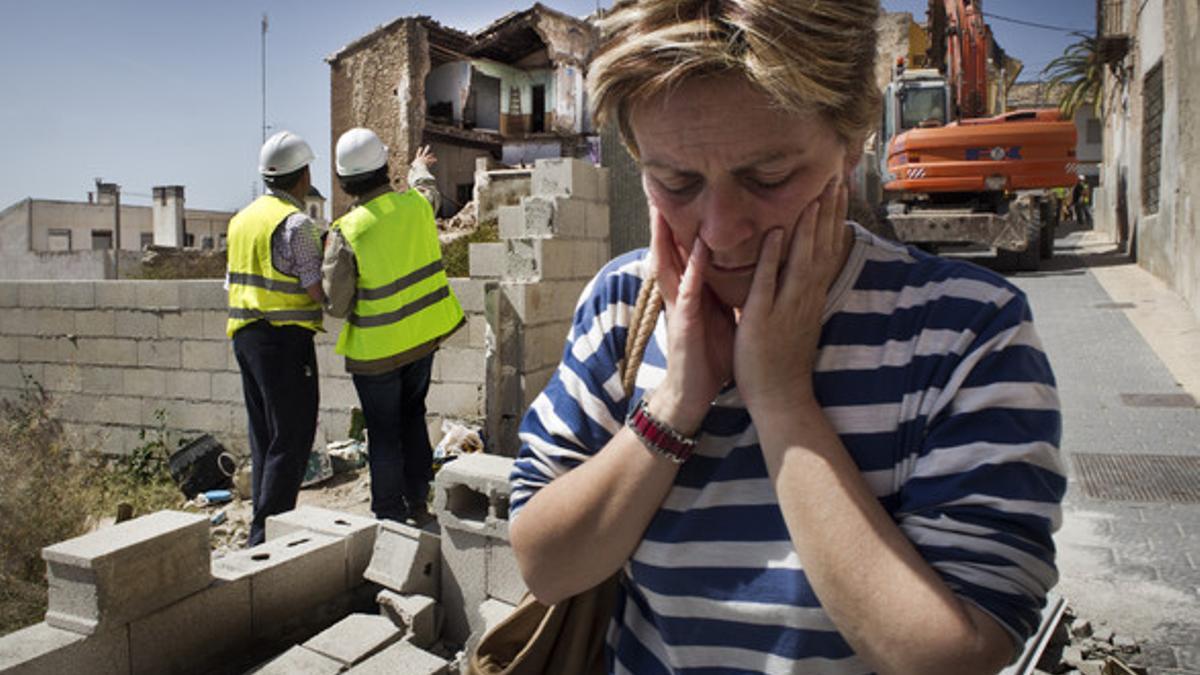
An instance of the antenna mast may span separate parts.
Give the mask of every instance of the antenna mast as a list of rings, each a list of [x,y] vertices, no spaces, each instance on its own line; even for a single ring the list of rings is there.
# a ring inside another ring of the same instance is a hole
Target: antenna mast
[[[262,16],[261,27],[261,66],[262,110],[262,142],[265,143],[267,137],[266,98],[266,57],[268,22],[268,15],[264,12]]]

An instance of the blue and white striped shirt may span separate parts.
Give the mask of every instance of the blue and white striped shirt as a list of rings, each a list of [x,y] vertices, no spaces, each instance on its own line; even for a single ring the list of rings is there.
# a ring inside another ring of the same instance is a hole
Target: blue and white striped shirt
[[[966,263],[950,261],[881,240],[854,224],[856,239],[847,264],[829,294],[814,378],[816,395],[870,488],[908,538],[953,591],[997,619],[1020,644],[1035,630],[1046,592],[1057,581],[1052,533],[1059,526],[1066,481],[1058,449],[1061,421],[1055,383],[1023,294],[994,273]],[[608,642],[611,672],[644,675],[659,673],[868,673],[819,604],[789,537],[748,412],[733,387],[719,396],[703,423],[696,453],[679,471],[674,485],[624,569],[622,588]],[[603,447],[620,428],[633,403],[660,383],[665,373],[665,320],[660,317],[630,400],[625,400],[617,371],[635,301],[645,271],[646,251],[641,249],[611,261],[582,293],[559,369],[525,416],[521,429],[522,447],[513,471],[510,519],[545,484],[578,465]]]

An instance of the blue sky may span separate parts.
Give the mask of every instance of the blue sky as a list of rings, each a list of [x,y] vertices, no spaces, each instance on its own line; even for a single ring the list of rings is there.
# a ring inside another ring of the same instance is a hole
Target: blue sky
[[[247,202],[257,181],[256,160],[261,137],[260,23],[263,12],[269,15],[267,58],[267,122],[275,129],[289,129],[307,138],[320,158],[314,167],[314,184],[329,193],[329,73],[324,58],[358,37],[399,16],[426,14],[448,26],[474,32],[506,12],[528,8],[533,2],[454,0],[308,2],[224,0],[0,0],[0,210],[23,198],[84,200],[96,177],[121,184],[125,203],[148,203],[152,185],[184,184],[188,207],[233,210]],[[1089,29],[1094,25],[1094,0],[986,0],[985,11],[999,16],[1062,27]],[[1026,80],[1075,39],[1065,32],[1033,28],[993,18],[988,20],[1002,46],[1026,63]],[[543,0],[545,5],[581,17],[612,0]],[[882,0],[885,10],[910,12],[923,20],[926,0]]]

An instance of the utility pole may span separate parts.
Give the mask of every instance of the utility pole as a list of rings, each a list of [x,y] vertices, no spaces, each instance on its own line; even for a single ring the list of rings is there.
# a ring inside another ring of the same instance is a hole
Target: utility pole
[[[262,16],[261,27],[261,74],[262,118],[262,142],[265,143],[267,136],[266,97],[266,58],[268,23],[268,15],[264,12]]]

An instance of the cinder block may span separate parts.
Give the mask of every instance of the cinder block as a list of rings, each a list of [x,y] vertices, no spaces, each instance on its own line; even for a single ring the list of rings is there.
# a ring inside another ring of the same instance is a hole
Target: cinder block
[[[427,398],[427,405],[429,412],[455,418],[479,418],[485,415],[482,384],[443,382],[436,382],[431,385]]]
[[[113,368],[91,367],[89,368],[74,368],[80,375],[82,391],[93,394],[124,394],[124,382],[126,370]],[[128,421],[126,420],[108,420],[112,421]]]
[[[469,636],[482,628],[483,624],[479,611],[480,606],[487,598],[486,566],[488,537],[463,530],[443,528],[441,538],[441,576],[440,603],[443,613],[442,638],[450,642],[463,645]]]
[[[485,382],[487,361],[486,353],[480,349],[463,349],[445,348],[440,350],[435,357],[435,366],[438,370],[438,380],[444,382],[481,383]]]
[[[80,392],[81,384],[83,378],[79,368],[71,365],[46,364],[43,369],[43,375],[40,383],[49,392]],[[109,392],[95,392],[99,393],[111,393]]]
[[[29,334],[41,336],[61,336],[75,333],[75,313],[59,309],[39,308],[24,311],[24,318]]]
[[[500,206],[498,210],[498,231],[500,239],[521,238],[532,236],[528,232],[525,222],[526,212],[521,204]]]
[[[586,236],[593,239],[610,240],[611,236],[611,213],[609,204],[600,202],[586,203]]]
[[[251,548],[236,552],[212,562],[212,576],[230,582],[249,577],[251,585],[252,634],[257,638],[274,638],[287,630],[290,621],[302,616],[306,610],[330,600],[347,590],[343,542],[338,539],[308,532],[284,536]]]
[[[538,370],[526,373],[521,376],[522,392],[522,398],[521,409],[523,410],[527,408],[545,388],[550,381],[557,369],[555,365]]]
[[[166,394],[167,380],[167,375],[169,371],[139,368],[140,369],[127,369],[119,371],[123,377],[123,393],[129,395],[156,399],[161,398]]]
[[[364,574],[371,561],[380,522],[372,518],[348,514],[312,506],[300,506],[291,511],[268,517],[265,534],[268,541],[299,532],[311,532],[343,540],[346,565],[346,588],[353,588],[363,582]]]
[[[242,379],[240,373],[220,372],[211,373],[210,391],[212,400],[236,403],[244,402],[244,398],[242,386]],[[325,379],[323,378],[320,384],[324,385]]]
[[[172,340],[143,340],[137,342],[137,366],[142,367],[147,367],[177,369],[181,368],[181,342]]]
[[[99,310],[97,311],[78,311],[75,315],[75,334],[80,336],[103,337],[114,337],[116,327],[115,312],[110,310]]]
[[[19,306],[19,284],[9,281],[4,282],[0,282],[0,307],[11,308]]]
[[[126,281],[104,281],[96,283],[95,291],[96,295],[96,306],[100,308],[133,308],[138,307],[135,285],[140,282]]]
[[[566,198],[559,198],[555,200],[556,204],[552,233],[555,238],[574,239],[584,238],[588,237],[587,222],[588,206],[593,203],[576,199]]]
[[[159,335],[164,338],[183,339],[197,339],[201,337],[203,322],[202,314],[197,311],[174,311],[172,312],[162,312],[157,315]]]
[[[258,669],[253,671],[255,675],[333,675],[343,672],[344,666],[341,662],[310,650],[298,644]]]
[[[141,399],[140,412],[141,423],[145,426],[152,427],[157,424],[157,414],[160,410],[165,416],[168,425],[173,429],[203,431],[229,431],[234,412],[244,416],[245,412],[244,408],[225,403],[186,401],[174,399]]]
[[[11,336],[0,336],[0,361],[17,361],[19,358],[19,342],[18,338]]]
[[[19,303],[21,307],[29,308],[54,307],[54,287],[59,282],[43,281],[23,281],[19,287]]]
[[[496,598],[512,605],[518,604],[528,590],[522,577],[510,545],[506,542],[496,539],[489,539],[487,551],[487,572],[486,576],[487,588],[487,595],[491,598]]]
[[[185,310],[218,310],[227,311],[228,303],[228,292],[224,289],[222,280],[185,280],[176,282],[179,287],[179,306]]]
[[[130,673],[129,628],[123,625],[108,631],[89,636],[53,627],[43,622],[0,637],[0,673],[7,675],[61,675],[65,673],[94,673],[98,675],[125,675]]]
[[[380,521],[370,563],[363,577],[399,593],[416,594],[439,598],[439,537],[424,530],[389,521]]]
[[[175,281],[135,281],[131,282],[134,286],[136,307],[151,309],[177,309],[180,305],[180,283]]]
[[[563,355],[566,338],[572,326],[568,320],[559,322],[525,327],[524,332],[525,343],[522,352],[522,359],[519,365],[522,370],[528,372],[539,370],[558,365]]]
[[[95,306],[95,281],[71,281],[59,281],[54,288],[54,305],[58,307],[74,309],[90,308]]]
[[[327,377],[320,380],[320,399],[322,404],[337,409],[345,409],[361,405],[352,379],[345,377]]]
[[[206,310],[201,312],[201,332],[199,336],[205,339],[216,340],[229,340],[226,331],[228,316],[228,309],[222,309],[220,310]]]
[[[351,666],[361,662],[400,640],[405,634],[386,616],[362,614],[352,614],[305,642],[303,647],[338,661],[347,666]]]
[[[499,278],[505,274],[506,264],[506,246],[504,242],[476,242],[468,245],[470,275],[474,278]]]
[[[418,647],[429,648],[438,640],[440,631],[438,623],[439,614],[437,604],[433,598],[422,595],[407,595],[384,589],[377,594],[376,599],[382,614],[394,624],[407,632],[406,639]]]
[[[481,280],[463,277],[465,278],[451,278],[449,282],[452,290],[465,312],[483,312],[486,292],[489,282]]]
[[[607,242],[585,239],[512,239],[504,242],[507,246],[507,256],[504,277],[505,281],[524,281],[529,282],[547,280],[580,279],[590,279],[606,260],[601,254],[607,251]]]
[[[15,393],[26,388],[29,379],[40,383],[43,379],[44,365],[35,363],[31,363],[0,363],[0,388],[7,389]]]
[[[74,344],[69,339],[58,337],[39,337],[21,336],[18,343],[19,357],[21,362],[43,362],[53,363],[70,361],[76,352]],[[78,344],[82,345],[85,341],[79,339]]]
[[[105,338],[79,338],[77,342],[77,362],[83,364],[123,366],[138,366],[138,342],[126,339],[121,340]]]
[[[184,340],[182,344],[182,368],[189,370],[212,371],[223,371],[227,369],[232,351],[232,343],[228,341],[216,341]]]
[[[252,642],[251,583],[249,577],[231,581],[215,580],[209,587],[129,624],[132,673],[149,675],[205,672],[220,665],[224,659],[245,649]]]
[[[209,569],[209,524],[206,516],[172,511],[161,511],[44,548],[42,554],[48,564],[49,604],[46,621],[53,626],[86,634],[93,634],[132,621],[206,587],[212,581]]]
[[[450,675],[450,662],[420,648],[405,639],[394,644],[369,659],[347,671],[347,675],[395,675],[401,673],[405,675]]]
[[[114,330],[114,335],[121,337],[146,338],[159,338],[159,318],[157,314],[149,311],[127,310],[119,310],[114,312],[115,321]]]
[[[512,458],[480,453],[462,455],[456,460],[443,466],[436,476],[434,484],[434,509],[444,533],[448,529],[464,531],[508,540],[508,503],[511,490],[508,480],[513,464]]]
[[[551,159],[540,159],[535,162],[532,178],[532,194],[536,196],[572,196],[583,199],[594,200],[600,199],[598,174],[595,167],[589,162],[574,158],[555,158]]]
[[[479,611],[482,627],[470,636],[464,647],[465,653],[472,653],[485,634],[502,621],[510,616],[515,609],[515,605],[493,598],[489,598],[480,605]]]
[[[171,372],[165,383],[165,395],[170,398],[198,401],[209,400],[211,396],[211,384],[212,374],[205,371],[180,370]]]

